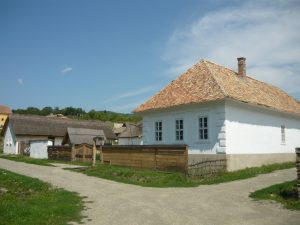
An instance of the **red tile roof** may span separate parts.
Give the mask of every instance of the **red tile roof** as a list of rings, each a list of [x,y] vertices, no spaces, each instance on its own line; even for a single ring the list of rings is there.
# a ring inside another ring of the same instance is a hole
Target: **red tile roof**
[[[239,76],[235,71],[205,60],[202,60],[169,84],[158,93],[134,110],[134,112],[141,112],[149,110],[161,109],[181,105],[196,103],[201,103],[223,99],[227,98],[237,100],[243,102],[264,106],[276,110],[294,114],[300,115],[300,103],[280,89],[268,84],[254,79],[247,76],[243,77]]]
[[[12,114],[12,112],[10,108],[6,106],[2,105],[0,105],[0,114],[6,114],[7,115]]]

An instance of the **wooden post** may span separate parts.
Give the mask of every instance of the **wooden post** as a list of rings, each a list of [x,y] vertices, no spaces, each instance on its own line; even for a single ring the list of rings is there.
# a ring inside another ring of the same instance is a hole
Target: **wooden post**
[[[103,157],[102,144],[101,142],[100,147],[100,157],[101,163],[102,165],[104,161]]]
[[[96,140],[94,140],[93,151],[93,166],[95,166],[96,162]]]
[[[300,148],[296,148],[295,151],[296,149],[296,161],[297,177],[297,185],[298,195],[298,199],[300,199]]]

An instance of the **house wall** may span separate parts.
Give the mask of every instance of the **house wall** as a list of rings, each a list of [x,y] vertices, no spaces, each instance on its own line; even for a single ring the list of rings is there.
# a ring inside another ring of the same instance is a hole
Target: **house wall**
[[[63,137],[55,137],[54,144],[54,145],[58,146],[56,145],[62,145]]]
[[[266,164],[282,162],[295,160],[295,148],[300,146],[300,117],[296,117],[282,113],[276,112],[258,107],[248,106],[250,105],[227,100],[225,105],[226,119],[226,153],[228,168],[228,170],[234,170],[248,167],[259,166]],[[285,143],[282,143],[281,138],[281,125],[285,126]]]
[[[118,145],[142,145],[143,141],[142,138],[134,137],[136,138],[118,138]]]
[[[208,154],[225,153],[226,149],[225,140],[226,139],[225,132],[225,112],[224,101],[217,102],[213,102],[204,104],[199,104],[177,107],[175,108],[143,113],[143,144],[148,145],[175,144],[184,144],[188,145],[189,153],[189,162],[193,162],[193,154],[197,159],[197,154]],[[199,140],[199,129],[198,120],[199,116],[208,116],[209,140],[203,141]],[[175,119],[184,119],[184,141],[175,141]],[[162,136],[162,141],[155,141],[155,121],[162,121],[162,127],[163,131]]]
[[[31,141],[30,144],[30,157],[35,158],[46,158],[47,160],[48,156],[47,150],[48,144],[48,140],[39,140],[37,141]]]
[[[16,154],[18,153],[17,148],[18,150],[18,145],[15,134],[14,135],[13,130],[11,124],[12,123],[8,123],[8,125],[4,135],[3,148],[3,152],[6,154]]]

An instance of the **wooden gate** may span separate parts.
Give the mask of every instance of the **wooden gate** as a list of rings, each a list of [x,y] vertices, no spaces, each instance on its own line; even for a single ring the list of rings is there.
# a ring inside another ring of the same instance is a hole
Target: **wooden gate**
[[[82,145],[78,145],[73,148],[73,153],[72,151],[73,157],[73,161],[86,162],[92,162],[93,150],[93,146],[86,144],[80,144]]]

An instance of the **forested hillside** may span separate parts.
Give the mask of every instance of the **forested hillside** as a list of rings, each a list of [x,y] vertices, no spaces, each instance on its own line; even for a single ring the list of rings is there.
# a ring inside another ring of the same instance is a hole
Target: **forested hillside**
[[[135,123],[141,120],[141,117],[133,114],[116,113],[116,112],[109,111],[103,110],[105,111],[98,111],[92,110],[88,112],[87,112],[81,108],[68,107],[64,108],[54,107],[55,108],[49,107],[45,107],[41,109],[34,107],[29,107],[25,109],[15,109],[14,108],[13,113],[20,114],[41,115],[46,116],[46,115],[55,114],[62,114],[70,118],[83,119],[88,119],[105,121],[118,122],[131,122]]]

